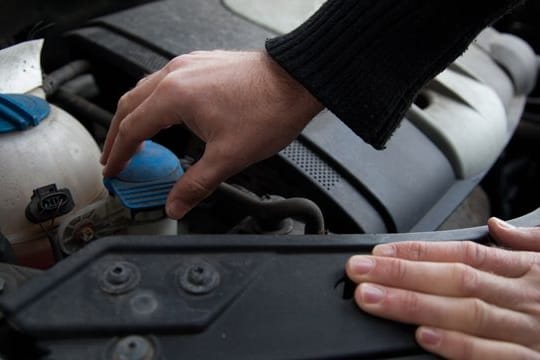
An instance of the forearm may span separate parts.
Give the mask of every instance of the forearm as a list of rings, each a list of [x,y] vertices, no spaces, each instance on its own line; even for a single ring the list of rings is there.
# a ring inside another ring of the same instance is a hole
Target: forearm
[[[465,50],[468,45],[481,30],[524,0],[497,0],[486,2],[458,0],[454,1],[412,0],[330,0],[309,20],[293,32],[267,41],[266,47],[269,54],[297,80],[362,138],[377,148],[382,148],[393,132],[410,106],[417,92],[431,79],[443,70]]]

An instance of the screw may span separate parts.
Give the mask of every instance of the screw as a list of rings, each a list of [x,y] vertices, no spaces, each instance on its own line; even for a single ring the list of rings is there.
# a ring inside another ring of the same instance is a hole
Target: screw
[[[151,342],[147,339],[143,337],[139,336],[128,336],[118,341],[114,349],[113,360],[150,360],[154,358],[155,352],[154,347]]]
[[[188,281],[192,284],[196,286],[203,286],[211,282],[212,280],[212,274],[209,270],[208,272],[204,267],[200,265],[197,265],[190,268],[189,267],[188,274]]]
[[[0,277],[0,294],[4,291],[6,282],[4,278]]]
[[[100,281],[101,290],[114,295],[123,294],[135,288],[138,284],[140,280],[140,272],[136,266],[128,262],[115,262],[105,270]]]
[[[220,276],[217,270],[211,265],[207,263],[202,262],[194,264],[185,268],[180,269],[178,273],[180,285],[184,290],[193,294],[200,295],[208,293],[218,286],[220,281]]]

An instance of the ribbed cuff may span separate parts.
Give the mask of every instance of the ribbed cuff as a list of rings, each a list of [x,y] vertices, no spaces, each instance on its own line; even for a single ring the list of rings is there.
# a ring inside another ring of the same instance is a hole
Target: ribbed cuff
[[[467,46],[480,31],[522,0],[480,2],[460,0],[447,1],[419,0],[330,0],[306,22],[291,33],[267,40],[266,48],[270,56],[311,92],[322,103],[357,134],[376,148],[383,148],[408,109],[418,91],[431,79],[444,69],[464,51]]]

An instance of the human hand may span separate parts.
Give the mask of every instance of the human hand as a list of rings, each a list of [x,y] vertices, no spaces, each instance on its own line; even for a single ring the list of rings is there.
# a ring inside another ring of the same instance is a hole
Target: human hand
[[[170,192],[165,209],[171,218],[181,218],[193,207],[213,192],[220,183],[251,164],[271,156],[293,141],[309,121],[322,109],[322,105],[302,86],[293,79],[264,52],[197,51],[174,59],[159,71],[140,81],[134,89],[122,96],[107,136],[101,161],[105,165],[104,176],[113,176],[122,170],[143,141],[153,136],[161,130],[175,124],[183,124],[207,144],[201,159],[184,174]]]
[[[355,300],[364,311],[377,316],[406,323],[420,325],[416,333],[417,342],[427,350],[446,358],[463,359],[540,359],[540,254],[535,252],[513,251],[484,246],[470,242],[407,242],[376,246],[372,256],[355,256],[350,259],[346,267],[349,278],[359,285],[355,293]],[[540,250],[540,228],[512,228],[492,218],[488,223],[491,235],[506,246],[532,250]]]

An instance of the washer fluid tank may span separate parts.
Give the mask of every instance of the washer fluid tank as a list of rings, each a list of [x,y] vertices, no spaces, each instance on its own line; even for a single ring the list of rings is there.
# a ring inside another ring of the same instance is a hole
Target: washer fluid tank
[[[80,209],[106,196],[107,193],[102,183],[101,167],[99,163],[100,150],[93,138],[81,124],[69,114],[40,98],[32,95],[22,94],[0,94],[0,230],[12,244],[17,258],[21,264],[37,266],[45,262],[44,257],[50,257],[51,253],[47,236],[47,232],[51,233],[66,212],[55,213],[40,224],[32,223],[29,218],[36,222],[45,211],[52,211],[47,206],[57,204],[55,198],[49,198],[33,207],[34,216],[30,216],[26,213],[32,197],[41,194],[35,190],[54,184],[59,189],[65,189],[73,203],[67,211]]]

